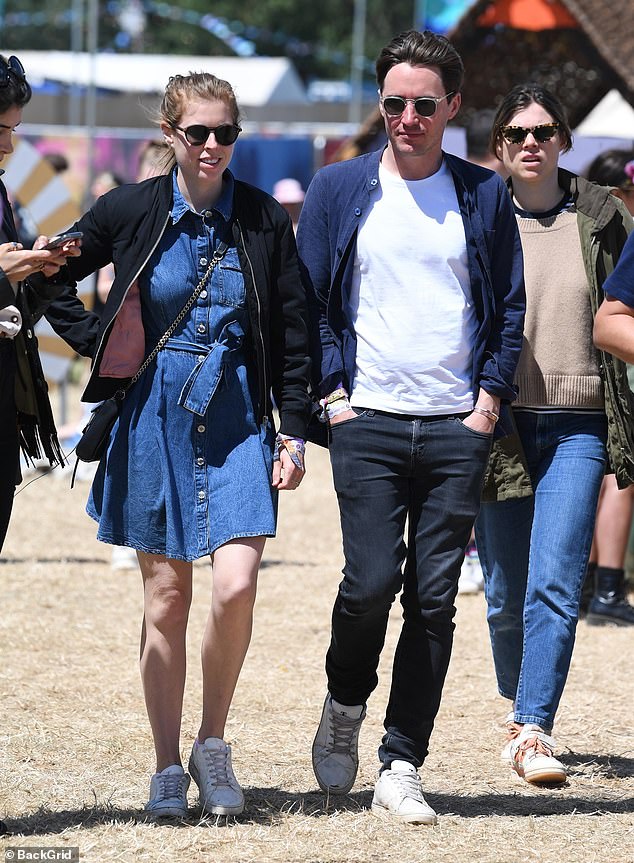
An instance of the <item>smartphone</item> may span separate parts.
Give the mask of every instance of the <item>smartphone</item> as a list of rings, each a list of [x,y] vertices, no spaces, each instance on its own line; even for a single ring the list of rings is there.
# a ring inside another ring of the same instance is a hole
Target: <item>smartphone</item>
[[[49,250],[57,248],[72,240],[83,238],[83,233],[79,231],[74,232],[70,232],[52,237],[44,248],[45,250]]]

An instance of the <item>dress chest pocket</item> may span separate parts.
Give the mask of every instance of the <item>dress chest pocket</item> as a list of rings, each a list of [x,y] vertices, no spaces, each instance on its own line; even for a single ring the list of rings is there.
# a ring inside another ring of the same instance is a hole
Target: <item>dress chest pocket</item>
[[[221,305],[239,308],[245,306],[245,284],[236,249],[230,247],[215,271],[214,276],[218,291],[218,300]]]

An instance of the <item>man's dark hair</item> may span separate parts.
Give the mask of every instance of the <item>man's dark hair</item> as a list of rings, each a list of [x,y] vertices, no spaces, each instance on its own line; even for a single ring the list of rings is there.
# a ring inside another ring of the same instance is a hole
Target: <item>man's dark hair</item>
[[[407,30],[392,39],[382,50],[376,62],[376,76],[380,91],[382,91],[386,75],[392,67],[404,63],[414,66],[438,67],[446,92],[454,94],[460,92],[464,76],[464,67],[459,54],[449,41],[444,36],[428,31]]]
[[[503,99],[498,108],[491,131],[490,144],[490,151],[497,156],[497,147],[502,143],[502,128],[508,124],[516,113],[534,103],[544,108],[558,125],[558,132],[563,153],[569,151],[572,146],[572,133],[564,106],[556,96],[541,85],[532,82],[524,84],[516,85]]]
[[[21,108],[29,102],[31,98],[32,92],[31,88],[25,78],[19,76],[9,64],[6,58],[0,54],[0,64],[6,73],[6,78],[4,86],[0,86],[0,113],[3,113],[13,107]]]

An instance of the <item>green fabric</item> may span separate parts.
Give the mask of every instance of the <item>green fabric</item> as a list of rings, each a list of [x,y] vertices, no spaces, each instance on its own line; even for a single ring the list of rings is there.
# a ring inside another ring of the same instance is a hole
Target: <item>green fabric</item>
[[[501,501],[506,499],[526,497],[534,494],[523,449],[510,408],[505,408],[502,421],[506,429],[513,429],[507,434],[494,440],[485,475],[482,497],[483,502]]]

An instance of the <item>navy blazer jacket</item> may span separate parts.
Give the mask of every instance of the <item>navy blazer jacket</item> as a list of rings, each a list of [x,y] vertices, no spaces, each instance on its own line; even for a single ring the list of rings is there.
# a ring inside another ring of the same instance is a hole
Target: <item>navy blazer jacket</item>
[[[356,343],[353,325],[345,311],[351,287],[357,227],[379,186],[378,171],[382,149],[350,160],[326,166],[317,172],[308,189],[300,218],[297,238],[301,264],[308,291],[312,348],[313,388],[322,396],[343,384],[349,392],[355,369]],[[471,287],[479,324],[473,351],[472,389],[476,397],[480,387],[505,401],[512,401],[516,395],[513,380],[522,344],[525,300],[521,244],[510,195],[498,174],[449,154],[443,154],[454,181],[465,231]]]

